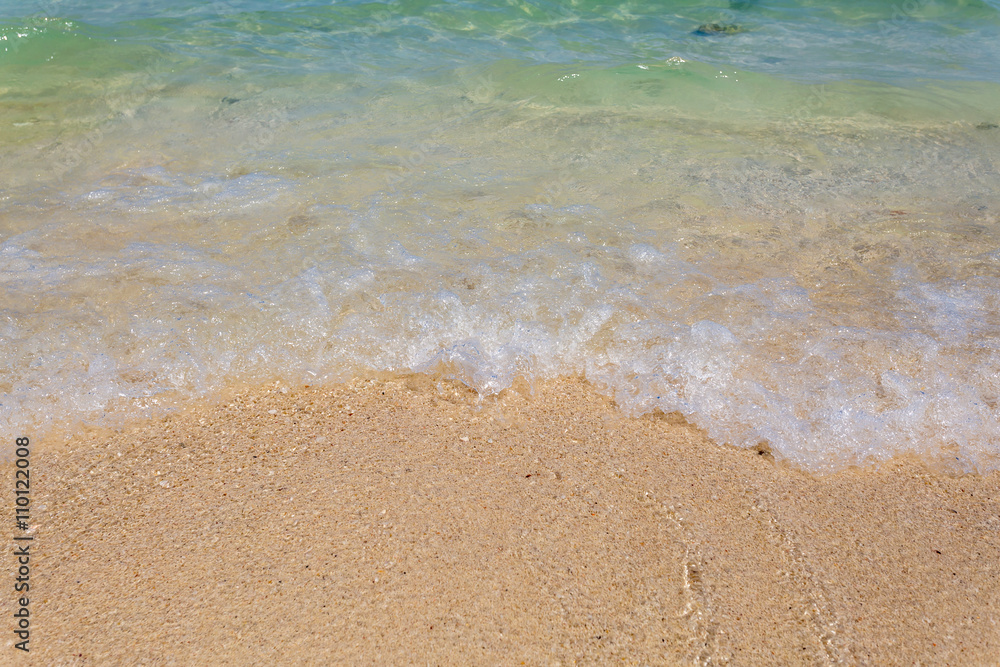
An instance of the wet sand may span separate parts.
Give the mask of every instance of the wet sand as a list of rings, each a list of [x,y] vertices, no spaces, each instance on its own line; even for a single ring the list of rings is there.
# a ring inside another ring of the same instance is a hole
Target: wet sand
[[[257,389],[193,407],[186,413],[109,432],[80,433],[67,443],[35,440],[32,461],[33,532],[31,653],[13,649],[13,591],[0,596],[5,638],[1,663],[38,665],[465,664],[994,664],[1000,652],[1000,473],[952,477],[911,459],[819,478],[774,462],[768,454],[720,446],[677,417],[628,419],[583,381],[567,380],[541,385],[532,399],[516,392],[480,404],[468,390],[416,378],[359,381],[332,389]],[[13,464],[3,463],[4,507],[13,507]],[[9,554],[2,567],[12,583],[15,563]]]

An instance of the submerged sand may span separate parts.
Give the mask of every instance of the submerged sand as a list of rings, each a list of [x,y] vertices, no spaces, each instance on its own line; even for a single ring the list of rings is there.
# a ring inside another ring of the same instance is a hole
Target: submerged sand
[[[41,665],[478,664],[995,664],[1000,652],[1000,473],[950,477],[909,459],[820,478],[773,462],[767,454],[719,446],[679,418],[628,419],[583,381],[567,380],[542,385],[531,399],[514,392],[480,403],[472,392],[415,378],[359,381],[332,389],[250,390],[160,421],[138,423],[116,433],[81,433],[65,445],[36,441],[33,459],[34,521],[31,654],[13,649],[12,590],[0,597],[5,639],[0,663]],[[12,507],[13,464],[3,464],[5,507]],[[2,563],[8,583],[14,580],[12,557]]]

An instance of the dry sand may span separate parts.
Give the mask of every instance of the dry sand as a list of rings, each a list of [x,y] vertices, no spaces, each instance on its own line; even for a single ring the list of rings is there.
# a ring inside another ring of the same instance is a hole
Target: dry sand
[[[80,434],[65,446],[35,441],[31,654],[12,648],[13,557],[5,558],[0,610],[5,628],[0,663],[45,665],[460,664],[997,664],[1000,653],[1000,474],[959,477],[930,472],[914,460],[818,478],[773,462],[766,454],[718,446],[679,418],[627,419],[582,381],[544,384],[532,400],[513,392],[478,405],[471,392],[416,377],[319,389],[248,391],[161,421],[136,424],[119,432]],[[4,507],[12,507],[13,466],[3,465]]]

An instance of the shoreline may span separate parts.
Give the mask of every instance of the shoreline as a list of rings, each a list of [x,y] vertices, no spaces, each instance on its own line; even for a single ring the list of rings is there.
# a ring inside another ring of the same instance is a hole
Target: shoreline
[[[717,445],[688,423],[670,416],[629,418],[582,380],[543,382],[530,400],[512,391],[477,405],[473,391],[415,376],[286,391],[258,388],[199,403],[181,413],[115,430],[90,430],[67,442],[34,449],[32,489],[38,589],[32,602],[32,652],[22,657],[9,638],[2,648],[20,664],[192,663],[355,662],[490,664],[515,659],[529,664],[722,662],[780,663],[929,661],[977,665],[1000,652],[1000,471],[958,477],[931,471],[913,458],[818,477],[771,460],[764,454]],[[11,620],[12,593],[0,598],[0,614]],[[13,462],[2,463],[4,480],[13,480]],[[3,484],[11,507],[13,483]]]

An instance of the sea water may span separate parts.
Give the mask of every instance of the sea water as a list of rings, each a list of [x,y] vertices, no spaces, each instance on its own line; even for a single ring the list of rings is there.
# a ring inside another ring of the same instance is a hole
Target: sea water
[[[678,411],[721,443],[769,446],[776,456],[813,471],[834,470],[910,452],[980,472],[1000,467],[1000,4],[997,0],[469,1],[313,2],[0,1],[0,432],[6,440],[68,422],[114,423],[175,408],[191,398],[250,383],[322,384],[371,373],[423,373],[462,381],[485,396],[552,377],[584,376],[631,415]]]

